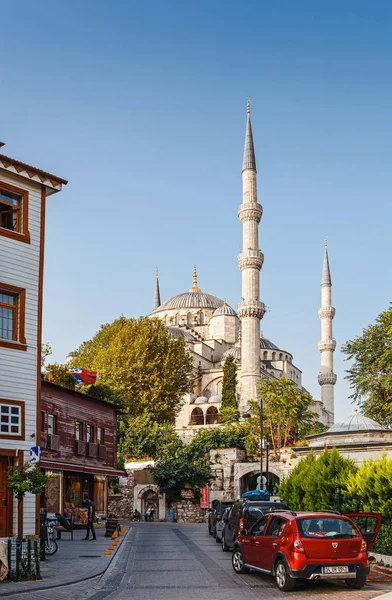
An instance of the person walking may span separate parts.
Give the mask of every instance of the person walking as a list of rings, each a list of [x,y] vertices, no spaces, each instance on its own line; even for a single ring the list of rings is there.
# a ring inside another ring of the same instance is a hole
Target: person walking
[[[95,505],[92,499],[88,496],[86,498],[86,504],[88,511],[87,517],[88,517],[86,536],[83,540],[89,540],[89,533],[91,529],[91,531],[92,536],[91,540],[96,540],[96,536],[94,528],[95,510]]]

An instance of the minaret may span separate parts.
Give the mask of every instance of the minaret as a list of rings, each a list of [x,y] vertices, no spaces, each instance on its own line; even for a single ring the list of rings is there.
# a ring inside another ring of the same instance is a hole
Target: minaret
[[[159,285],[158,272],[158,268],[156,268],[156,281],[154,297],[154,301],[153,310],[156,310],[161,304],[160,290]]]
[[[321,387],[321,400],[325,408],[328,412],[328,424],[334,424],[334,388],[337,378],[333,371],[333,353],[336,346],[336,342],[333,338],[332,331],[332,322],[335,314],[335,310],[332,306],[331,290],[332,286],[327,246],[327,240],[325,240],[324,262],[323,267],[321,285],[321,307],[318,312],[321,323],[321,339],[318,344],[321,357],[321,370],[318,378],[318,382]]]
[[[243,228],[243,250],[238,256],[238,262],[242,275],[242,302],[237,305],[238,316],[241,320],[241,389],[240,410],[247,410],[250,401],[258,399],[258,385],[260,378],[260,322],[265,312],[265,306],[259,299],[259,274],[264,258],[258,243],[258,228],[262,215],[263,208],[257,201],[257,177],[255,156],[250,115],[250,101],[247,105],[247,120],[242,172],[243,194],[243,202],[238,209],[238,215]]]

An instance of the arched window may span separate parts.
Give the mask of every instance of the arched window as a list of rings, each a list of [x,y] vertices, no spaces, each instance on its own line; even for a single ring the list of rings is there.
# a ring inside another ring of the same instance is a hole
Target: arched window
[[[263,359],[266,360],[267,360],[268,356],[268,352],[265,350],[263,353]]]
[[[200,324],[203,325],[205,324],[205,316],[203,312],[200,312]]]
[[[287,362],[288,358],[287,353],[285,356],[285,359]]]
[[[218,410],[216,407],[212,406],[207,409],[206,416],[206,424],[216,424],[218,420]]]
[[[273,361],[276,360],[276,354],[274,351],[272,354],[272,359]]]
[[[283,356],[281,352],[279,355],[279,360],[283,360],[282,359]]]
[[[191,425],[204,425],[204,415],[202,410],[200,407],[196,407],[192,410],[191,417]]]

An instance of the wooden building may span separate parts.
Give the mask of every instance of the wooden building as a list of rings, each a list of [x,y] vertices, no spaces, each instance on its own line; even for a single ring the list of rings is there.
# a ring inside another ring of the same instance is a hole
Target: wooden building
[[[118,470],[116,466],[117,426],[117,417],[118,407],[108,402],[91,397],[77,391],[73,391],[42,379],[41,387],[41,468],[51,477],[40,505],[51,513],[69,508],[83,509],[86,495],[93,497],[97,512],[107,514],[108,483],[109,479],[124,475],[124,471]],[[79,513],[83,516],[82,509]]]
[[[6,474],[8,466],[21,465],[29,459],[29,451],[40,437],[40,408],[42,304],[45,226],[45,210],[47,197],[60,191],[65,180],[0,153],[0,538],[12,535],[35,534],[39,499],[28,493],[19,507],[12,494],[7,488]],[[0,148],[5,145],[0,142]]]

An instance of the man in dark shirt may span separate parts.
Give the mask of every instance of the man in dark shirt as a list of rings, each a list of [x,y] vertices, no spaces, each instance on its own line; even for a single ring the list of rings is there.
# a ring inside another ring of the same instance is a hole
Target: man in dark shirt
[[[86,505],[88,512],[88,518],[86,536],[83,540],[88,540],[89,538],[89,533],[91,529],[92,538],[92,540],[96,540],[96,536],[94,528],[95,510],[95,505],[91,498],[88,495],[86,498]]]
[[[67,531],[71,530],[71,524],[67,518],[63,516],[59,513],[55,513],[57,524],[54,525],[54,529],[57,531]]]

